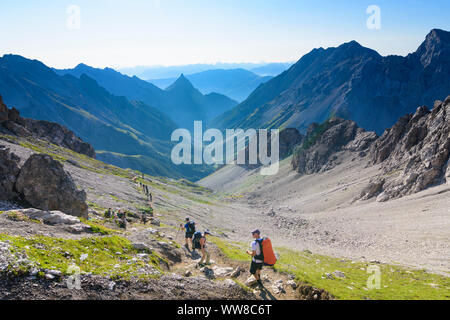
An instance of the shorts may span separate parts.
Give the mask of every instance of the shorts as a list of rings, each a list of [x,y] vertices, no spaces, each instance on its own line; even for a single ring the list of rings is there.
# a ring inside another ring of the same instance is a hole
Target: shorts
[[[186,239],[192,239],[193,237],[193,233],[189,233],[187,232],[185,236]]]
[[[257,263],[253,261],[252,262],[250,268],[250,272],[252,275],[256,274],[257,270],[262,270],[263,266],[263,263]]]

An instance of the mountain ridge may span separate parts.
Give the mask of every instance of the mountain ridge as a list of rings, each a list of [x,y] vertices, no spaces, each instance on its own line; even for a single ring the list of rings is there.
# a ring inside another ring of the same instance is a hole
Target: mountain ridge
[[[314,49],[303,57],[288,70],[258,88],[242,103],[213,122],[218,128],[257,127],[272,128],[295,127],[303,133],[311,122],[322,122],[334,115],[355,121],[366,130],[375,131],[380,134],[388,127],[394,124],[399,117],[414,110],[418,104],[432,104],[437,97],[445,96],[450,88],[449,32],[441,30],[432,30],[416,52],[405,57],[399,56],[382,56],[373,50],[362,46],[354,40],[337,47]],[[425,61],[431,56],[433,63],[423,65],[421,61]]]
[[[193,128],[193,121],[202,121],[207,122],[238,104],[239,103],[221,94],[216,94],[211,97],[203,94],[193,86],[191,82],[183,75],[178,78],[173,85],[165,90],[163,90],[148,82],[135,77],[131,77],[122,74],[110,68],[98,69],[80,63],[75,69],[53,70],[60,75],[70,75],[80,78],[84,74],[95,80],[108,91],[117,96],[123,96],[130,100],[141,101],[146,104],[157,109],[168,117],[179,126],[185,128]]]
[[[214,92],[219,93],[241,102],[247,98],[259,85],[273,78],[270,76],[260,76],[250,71],[243,69],[214,69],[186,75],[185,76],[188,80],[205,95]],[[150,79],[146,81],[156,85],[162,89],[165,89],[171,85],[177,78],[165,78],[161,79]]]
[[[18,56],[10,55],[0,59],[0,91],[6,104],[15,107],[27,118],[56,122],[75,132],[79,137],[93,145],[95,149],[100,151],[97,158],[101,159],[111,153],[116,153],[130,156],[143,155],[139,168],[153,174],[159,174],[163,176],[186,177],[196,179],[204,175],[201,169],[184,166],[174,166],[170,160],[170,153],[171,149],[170,134],[178,127],[168,117],[157,109],[138,101],[128,101],[125,97],[115,96],[99,85],[95,80],[84,74],[78,78],[71,75],[60,76],[40,62],[31,60]]]

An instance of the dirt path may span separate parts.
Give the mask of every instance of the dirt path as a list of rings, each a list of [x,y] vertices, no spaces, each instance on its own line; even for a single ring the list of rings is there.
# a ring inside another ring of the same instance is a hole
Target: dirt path
[[[213,188],[226,199],[226,214],[215,214],[211,219],[216,225],[229,226],[225,232],[234,241],[248,241],[250,227],[262,229],[264,234],[272,238],[275,246],[284,246],[298,250],[309,250],[316,253],[360,261],[370,261],[374,260],[390,264],[397,264],[417,268],[423,268],[433,272],[445,275],[450,274],[450,191],[450,186],[444,184],[407,197],[382,203],[374,201],[353,202],[355,195],[359,194],[371,178],[379,172],[377,166],[368,166],[366,159],[347,160],[342,159],[342,164],[329,171],[313,175],[299,176],[291,170],[288,158],[283,162],[277,176],[261,177],[258,172],[249,172],[235,166],[225,167],[201,182],[202,185]],[[217,211],[225,212],[221,208]]]
[[[172,271],[185,277],[187,276],[191,277],[204,276],[217,280],[232,279],[244,285],[249,278],[253,278],[248,270],[250,265],[250,257],[248,262],[243,262],[233,261],[229,259],[212,243],[208,242],[207,246],[211,256],[211,264],[205,267],[199,267],[198,264],[201,258],[201,254],[198,250],[194,252],[190,249],[184,248],[182,236],[177,241],[182,245],[182,262],[176,264],[172,267]],[[294,281],[294,277],[288,274],[275,272],[273,268],[265,267],[262,272],[263,287],[261,289],[256,285],[251,285],[250,288],[259,299],[266,300],[293,300],[298,299],[298,295],[294,288],[290,283]]]

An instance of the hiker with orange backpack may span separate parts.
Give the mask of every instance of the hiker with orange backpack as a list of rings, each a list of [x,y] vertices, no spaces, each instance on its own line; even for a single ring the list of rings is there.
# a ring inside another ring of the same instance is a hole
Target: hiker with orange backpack
[[[252,260],[250,268],[250,273],[254,276],[257,281],[258,285],[262,286],[261,275],[261,271],[264,265],[269,266],[274,266],[277,260],[272,247],[271,240],[266,237],[261,239],[261,234],[258,229],[254,231],[253,230],[252,235],[254,239],[251,244],[252,251],[247,251],[247,255],[248,254],[252,256]]]

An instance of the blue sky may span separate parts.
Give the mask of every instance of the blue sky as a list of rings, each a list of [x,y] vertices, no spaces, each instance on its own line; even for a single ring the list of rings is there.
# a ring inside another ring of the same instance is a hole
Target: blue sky
[[[40,60],[53,67],[72,67],[81,62],[98,67],[126,67],[140,65],[176,65],[196,63],[233,62],[277,62],[298,60],[301,56],[314,48],[335,46],[353,39],[385,55],[392,54],[406,55],[416,49],[430,30],[436,28],[450,30],[450,0],[340,0],[239,0],[130,0],[126,1],[110,0],[25,0],[11,1],[1,0],[0,5],[0,54],[13,53]],[[369,30],[365,24],[370,15],[365,12],[369,5],[377,5],[381,10],[381,30]],[[76,4],[80,9],[80,29],[69,29],[66,24],[69,17],[67,7]]]

